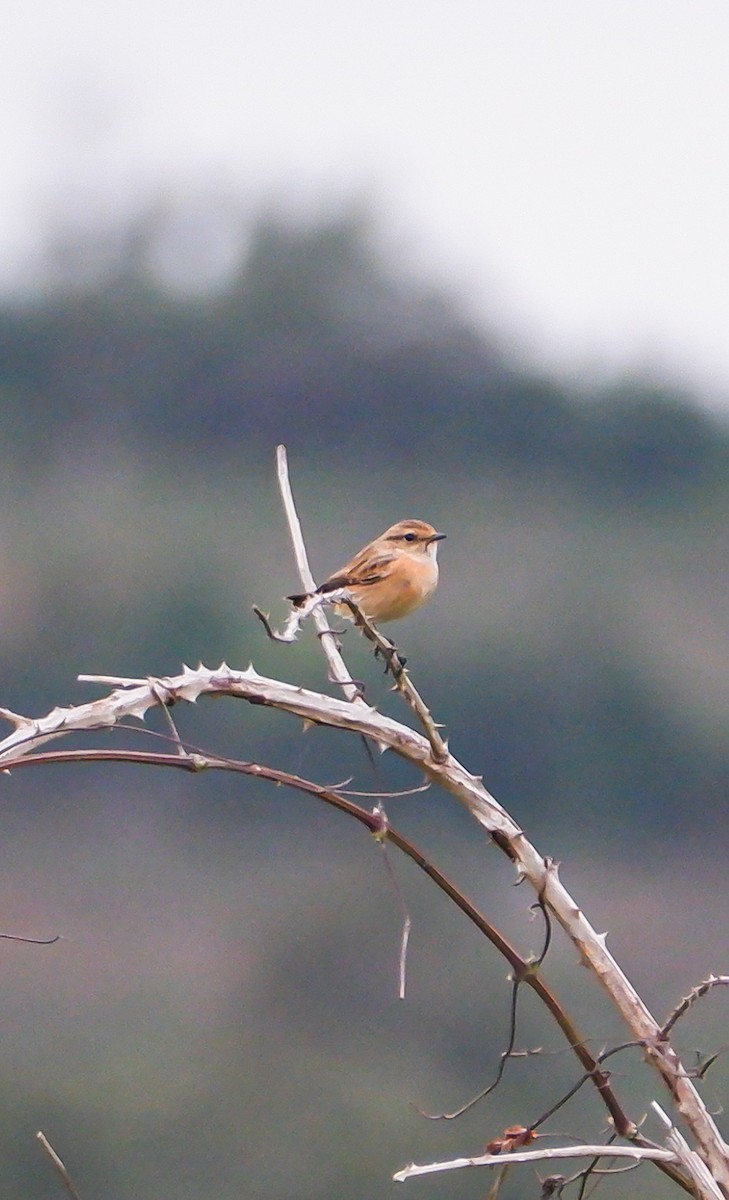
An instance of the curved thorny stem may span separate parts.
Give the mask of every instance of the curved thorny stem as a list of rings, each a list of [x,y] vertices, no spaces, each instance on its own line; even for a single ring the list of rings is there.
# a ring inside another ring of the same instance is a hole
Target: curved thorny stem
[[[562,927],[575,946],[583,962],[610,997],[646,1059],[664,1083],[703,1164],[718,1187],[729,1197],[729,1151],[688,1072],[667,1038],[672,1018],[660,1027],[607,948],[605,935],[597,933],[560,881],[558,864],[540,854],[517,824],[476,777],[451,754],[425,706],[419,712],[407,687],[401,687],[426,734],[384,715],[366,703],[343,661],[334,632],[321,626],[321,643],[327,647],[328,676],[342,688],[344,699],[259,675],[252,667],[238,672],[224,663],[215,669],[185,667],[178,676],[150,679],[80,677],[113,687],[111,693],[86,705],[56,709],[37,721],[2,710],[15,729],[0,744],[0,771],[21,763],[59,761],[55,754],[34,755],[41,745],[75,731],[113,727],[130,719],[143,720],[151,708],[222,695],[293,714],[308,722],[362,735],[378,747],[391,750],[462,804],[515,866],[518,881],[529,881],[550,929],[552,921]],[[689,1157],[682,1158],[679,1169],[675,1152],[658,1150],[644,1139],[616,1099],[608,1076],[542,978],[541,963],[524,960],[414,846],[405,852],[452,898],[510,963],[515,981],[534,990],[548,1009],[581,1063],[584,1072],[577,1086],[590,1079],[607,1107],[616,1132],[633,1143],[631,1147],[609,1147],[613,1155],[626,1152],[656,1162],[677,1182],[700,1197],[711,1195]],[[125,760],[192,770],[218,769],[235,770],[297,786],[355,816],[388,842],[404,849],[404,839],[383,820],[381,813],[369,814],[340,794],[313,784],[253,763],[237,763],[188,749],[175,741],[175,752],[164,756],[124,751]],[[389,646],[396,679],[409,681],[401,658]],[[459,1165],[488,1165],[494,1156],[463,1160]],[[279,450],[279,476],[288,480],[284,452]],[[417,1170],[453,1169],[454,1164],[434,1164]],[[319,607],[311,617],[318,623],[327,621]],[[119,752],[95,752],[96,762],[105,755],[119,758]],[[518,1161],[531,1160],[536,1152],[523,1151]],[[289,490],[288,513],[295,512]],[[592,1155],[607,1151],[591,1148]]]
[[[554,1108],[558,1108],[588,1080],[596,1087],[616,1129],[625,1136],[631,1136],[634,1127],[622,1108],[611,1086],[608,1075],[601,1071],[600,1064],[609,1054],[594,1058],[571,1019],[537,970],[539,959],[532,961],[523,957],[452,881],[408,838],[388,822],[383,822],[381,812],[368,810],[355,803],[337,788],[329,788],[291,773],[255,762],[237,760],[211,754],[167,735],[152,735],[174,743],[175,750],[170,752],[122,749],[50,751],[21,755],[13,764],[13,769],[72,763],[114,762],[141,766],[179,769],[195,773],[208,770],[223,771],[259,778],[309,794],[360,822],[379,842],[386,842],[402,852],[458,907],[508,963],[512,973],[512,993],[509,1046],[501,1058],[498,1080],[513,1048],[516,1026],[516,996],[522,983],[534,992],[561,1029],[569,1046],[585,1070],[579,1081]],[[535,1128],[546,1120],[549,1114],[543,1114],[529,1126]],[[152,695],[159,696],[160,688],[153,684]],[[137,729],[148,737],[153,731]],[[459,1110],[465,1111],[474,1101]],[[494,1089],[492,1085],[482,1096]]]

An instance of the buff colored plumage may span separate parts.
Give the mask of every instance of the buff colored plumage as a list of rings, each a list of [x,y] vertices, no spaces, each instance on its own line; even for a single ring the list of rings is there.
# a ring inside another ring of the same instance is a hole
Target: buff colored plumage
[[[405,616],[418,608],[430,597],[438,583],[438,567],[437,558],[438,542],[446,536],[427,523],[419,520],[403,520],[392,526],[362,549],[343,567],[328,577],[312,594],[325,596],[345,588],[367,617],[377,623],[388,622]],[[310,598],[306,593],[288,596],[295,607],[300,607]],[[334,604],[335,610],[346,617],[351,615],[346,606]]]

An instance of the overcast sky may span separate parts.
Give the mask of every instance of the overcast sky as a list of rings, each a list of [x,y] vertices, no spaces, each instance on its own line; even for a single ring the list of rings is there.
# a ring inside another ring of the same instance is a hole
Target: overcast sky
[[[567,372],[608,368],[678,371],[716,403],[729,403],[729,0],[157,0],[0,0],[0,158],[0,286],[18,285],[39,250],[54,208],[85,205],[100,218],[134,206],[136,196],[236,193],[253,209],[267,195],[311,210],[346,198],[367,198],[382,226],[392,253],[448,285],[519,351]]]

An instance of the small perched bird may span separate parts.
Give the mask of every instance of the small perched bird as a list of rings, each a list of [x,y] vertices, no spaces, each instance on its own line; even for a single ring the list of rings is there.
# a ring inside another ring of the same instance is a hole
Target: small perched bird
[[[439,574],[437,560],[438,542],[447,536],[421,520],[403,520],[392,526],[362,549],[343,567],[331,575],[311,594],[298,594],[287,597],[298,609],[314,596],[324,596],[345,589],[367,617],[377,623],[390,621],[406,616],[424,603],[436,588]],[[352,617],[347,605],[333,604],[334,609],[343,616]]]

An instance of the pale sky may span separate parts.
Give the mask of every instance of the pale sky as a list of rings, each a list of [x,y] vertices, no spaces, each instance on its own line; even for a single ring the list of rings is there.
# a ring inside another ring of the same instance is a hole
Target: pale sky
[[[54,212],[86,208],[102,220],[167,195],[239,195],[252,212],[268,197],[305,212],[365,198],[375,214],[394,264],[441,281],[522,355],[569,374],[609,369],[680,374],[716,404],[729,406],[729,0],[203,0],[0,0],[0,287],[16,286],[30,274]]]

